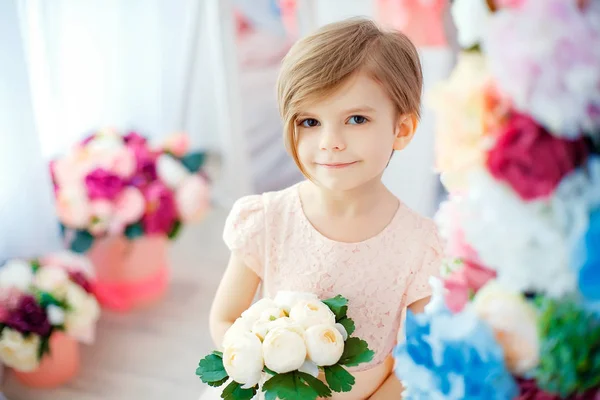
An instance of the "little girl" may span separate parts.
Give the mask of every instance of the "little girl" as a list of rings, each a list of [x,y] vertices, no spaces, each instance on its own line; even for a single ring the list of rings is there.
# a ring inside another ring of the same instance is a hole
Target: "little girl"
[[[285,141],[290,153],[307,180],[281,191],[245,197],[237,201],[226,222],[224,240],[232,252],[229,264],[216,294],[210,316],[210,326],[213,339],[220,347],[224,333],[252,302],[261,282],[264,296],[274,297],[279,290],[314,292],[322,299],[340,294],[349,299],[349,315],[357,323],[355,335],[367,341],[376,356],[369,364],[350,369],[357,381],[350,393],[334,394],[334,399],[399,399],[403,388],[393,373],[392,349],[396,343],[404,308],[420,313],[430,298],[429,277],[438,273],[442,253],[440,240],[433,222],[413,212],[389,191],[381,181],[382,174],[394,152],[405,148],[413,137],[419,119],[422,76],[418,53],[404,34],[381,31],[371,20],[353,19],[326,26],[295,44],[283,61],[278,83],[279,106],[285,129]]]

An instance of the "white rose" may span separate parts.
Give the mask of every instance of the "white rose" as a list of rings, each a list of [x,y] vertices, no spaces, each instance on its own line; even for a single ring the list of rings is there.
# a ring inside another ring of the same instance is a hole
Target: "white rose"
[[[62,268],[54,266],[46,266],[40,268],[35,275],[33,284],[38,288],[53,295],[59,299],[63,299],[66,294],[70,281],[68,273]]]
[[[34,274],[30,264],[21,260],[10,260],[5,265],[0,267],[0,288],[16,288],[22,291],[27,291],[32,283]]]
[[[291,328],[279,327],[269,331],[263,343],[263,355],[265,364],[268,368],[277,373],[285,373],[297,370],[304,364],[307,355],[307,351],[304,338]]]
[[[302,300],[311,301],[318,301],[319,299],[315,294],[307,292],[281,291],[275,295],[274,301],[277,305],[279,307],[285,310],[288,314],[293,306],[298,302]]]
[[[486,0],[455,0],[452,4],[451,9],[451,13],[458,32],[458,43],[464,48],[469,48],[481,43],[484,33],[488,23],[491,12],[487,4]]]
[[[539,337],[537,327],[538,316],[534,307],[519,293],[508,289],[496,281],[491,281],[478,291],[472,304],[474,310],[478,317],[489,324],[495,333],[497,341],[503,348],[507,366],[510,371],[518,375],[522,375],[536,367],[539,361]]]
[[[332,325],[323,324],[310,327],[306,330],[305,339],[309,358],[318,366],[330,366],[336,364],[341,358],[344,348],[344,343],[343,336],[336,327]]]
[[[335,314],[331,311],[327,305],[318,300],[301,300],[292,307],[289,314],[290,318],[298,323],[306,329],[310,328],[311,326],[323,324],[328,324],[332,326],[336,323],[335,318]]]
[[[166,154],[162,154],[157,158],[156,168],[158,176],[163,183],[172,189],[176,189],[185,179],[190,173],[183,165],[183,164],[171,156]]]
[[[255,303],[245,311],[243,312],[241,317],[251,326],[257,321],[259,320],[263,312],[264,311],[270,309],[277,308],[277,306],[272,300],[267,298],[263,298]]]
[[[242,318],[238,318],[233,324],[226,332],[224,335],[222,343],[222,348],[228,347],[232,343],[234,343],[237,337],[242,336],[246,334],[251,332],[251,328],[246,321]]]
[[[258,337],[250,332],[236,336],[235,340],[230,343],[224,348],[223,355],[223,364],[226,371],[231,379],[247,388],[255,386],[260,381],[262,372],[264,365],[263,360],[262,345]]]
[[[49,305],[46,310],[48,315],[48,318],[51,324],[55,326],[63,325],[65,320],[65,313],[63,309],[55,305]]]
[[[99,317],[100,313],[100,308],[95,297],[89,294],[78,285],[74,283],[70,283],[67,288],[66,301],[70,308],[65,317],[65,328],[67,334],[85,343],[91,343],[94,339],[94,330],[95,324]]]
[[[9,366],[19,371],[28,372],[35,370],[39,364],[38,356],[37,356],[40,343],[40,336],[31,333],[26,339],[20,332],[5,327],[0,336],[0,361]]]

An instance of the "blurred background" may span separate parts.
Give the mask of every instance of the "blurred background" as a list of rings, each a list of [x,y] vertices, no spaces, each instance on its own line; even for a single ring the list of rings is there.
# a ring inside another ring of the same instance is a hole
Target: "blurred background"
[[[41,391],[24,387],[7,372],[1,379],[0,389],[10,399],[22,400],[69,399],[196,399],[204,388],[194,372],[201,355],[212,347],[208,333],[207,319],[210,302],[229,255],[220,238],[225,217],[234,201],[243,195],[281,189],[303,179],[284,149],[274,89],[280,62],[294,41],[326,23],[353,16],[368,16],[385,26],[406,32],[420,48],[426,88],[447,77],[453,66],[457,48],[446,1],[440,0],[0,0],[0,261],[16,257],[32,257],[61,247],[47,163],[93,131],[105,127],[137,131],[157,142],[173,132],[187,132],[193,148],[207,152],[209,173],[214,185],[212,212],[199,224],[186,227],[180,239],[169,248],[172,273],[170,291],[158,305],[129,314],[102,313],[94,346],[84,347],[81,372],[74,381],[58,389]],[[418,212],[432,217],[444,193],[434,171],[433,116],[425,104],[422,121],[413,144],[392,159],[383,179],[391,190]]]

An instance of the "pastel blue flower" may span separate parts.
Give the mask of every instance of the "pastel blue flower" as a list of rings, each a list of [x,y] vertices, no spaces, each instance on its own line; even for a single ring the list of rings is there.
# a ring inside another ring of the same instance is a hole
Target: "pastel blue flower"
[[[496,341],[492,330],[469,309],[453,315],[444,307],[439,307],[433,312],[417,315],[408,312],[406,323],[406,341],[395,348],[396,367],[395,373],[406,386],[405,397],[409,399],[424,400],[484,399],[493,400],[506,400],[514,398],[518,393],[517,384],[505,366],[503,349]]]
[[[577,273],[579,291],[583,297],[586,303],[592,303],[600,302],[600,207],[593,210],[590,216],[587,230],[575,246],[573,254],[572,264]]]

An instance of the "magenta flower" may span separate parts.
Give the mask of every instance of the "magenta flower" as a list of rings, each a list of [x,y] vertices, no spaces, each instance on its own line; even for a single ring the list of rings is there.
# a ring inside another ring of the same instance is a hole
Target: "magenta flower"
[[[103,199],[114,200],[122,191],[125,185],[122,179],[117,175],[111,172],[101,168],[97,168],[88,174],[85,179],[88,194],[91,200]]]
[[[30,295],[26,295],[21,298],[17,307],[9,313],[9,314],[6,318],[5,325],[18,331],[24,334],[29,333],[34,333],[44,337],[50,334],[51,326],[45,311],[38,303],[34,297]]]
[[[86,292],[91,293],[92,293],[92,286],[88,279],[87,278],[82,272],[78,271],[69,271],[69,276],[70,280],[78,285],[83,288]]]
[[[136,169],[134,174],[130,181],[131,184],[139,188],[143,188],[149,184],[157,180],[156,161],[158,153],[152,151],[142,143],[138,143],[134,141],[129,147],[133,153],[136,161]]]
[[[146,200],[146,212],[142,220],[145,232],[148,234],[168,234],[171,230],[177,218],[177,212],[175,200],[172,192],[160,181],[156,181],[149,184],[144,193]]]
[[[128,133],[128,134],[124,136],[124,141],[127,145],[132,146],[130,145],[137,146],[145,146],[146,142],[147,142],[146,138],[145,138],[134,131]]]

